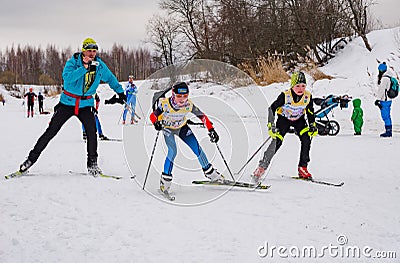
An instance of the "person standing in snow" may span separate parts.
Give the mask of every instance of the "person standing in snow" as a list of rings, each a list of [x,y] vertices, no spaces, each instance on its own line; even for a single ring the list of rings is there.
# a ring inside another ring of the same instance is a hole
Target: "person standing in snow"
[[[29,93],[28,91],[25,95],[24,93],[24,97],[27,97],[27,118],[29,118],[29,116],[33,117],[34,113],[34,104],[35,96],[37,99],[37,95],[33,92],[33,88],[29,88]]]
[[[131,116],[131,124],[132,124],[139,121],[135,118],[135,114],[136,98],[138,90],[136,85],[133,82],[134,75],[129,75],[129,80],[127,85],[125,89],[125,94],[127,98],[127,105],[125,105],[123,113],[123,122],[121,123],[125,124],[126,122],[126,117],[128,110],[128,108],[130,108]]]
[[[353,121],[354,131],[355,131],[354,135],[361,135],[362,128],[363,124],[363,111],[361,107],[361,100],[357,98],[352,101],[353,105],[353,110],[351,118],[352,123]]]
[[[252,175],[252,181],[259,184],[274,155],[282,145],[284,137],[291,127],[295,128],[296,133],[299,138],[301,143],[300,158],[298,165],[298,176],[304,179],[312,179],[312,174],[308,171],[307,166],[310,160],[309,154],[311,143],[311,137],[316,136],[318,132],[315,120],[313,102],[312,96],[310,92],[306,90],[306,78],[304,72],[295,72],[291,77],[291,88],[281,93],[268,109],[268,132],[272,139],[270,144],[264,153],[263,158],[259,161],[259,165]],[[278,116],[275,126],[274,122],[275,117],[276,112]],[[304,116],[307,115],[308,125]]]
[[[150,116],[150,119],[157,131],[163,131],[164,138],[168,149],[168,152],[164,163],[164,167],[160,181],[160,190],[167,193],[169,192],[173,180],[172,171],[175,158],[177,154],[177,148],[175,140],[175,136],[176,136],[183,140],[191,149],[198,159],[202,167],[205,176],[212,181],[223,180],[224,177],[216,170],[208,160],[198,141],[187,123],[187,114],[191,113],[197,116],[204,124],[209,131],[210,141],[214,143],[218,143],[219,137],[208,117],[189,99],[189,86],[184,82],[179,82],[172,86],[172,96],[160,100],[157,107]]]
[[[98,115],[98,111],[100,102],[100,98],[97,93],[95,93],[94,98],[95,102],[94,113],[96,125],[96,129],[100,140],[109,140],[109,138],[103,134],[102,128]],[[83,135],[83,139],[86,143],[87,137],[87,135],[83,124],[82,126]]]
[[[92,38],[88,38],[83,41],[82,48],[82,52],[77,52],[67,61],[62,73],[64,88],[60,98],[60,102],[55,106],[53,115],[46,130],[37,141],[34,147],[29,153],[28,157],[20,166],[19,172],[24,173],[36,162],[42,152],[50,141],[58,132],[67,120],[74,116],[76,116],[84,126],[87,134],[87,167],[89,174],[96,177],[102,173],[97,164],[97,141],[95,119],[93,111],[93,95],[96,91],[101,81],[108,83],[111,88],[119,95],[118,102],[122,104],[127,100],[122,87],[115,76],[101,59],[97,55],[98,45]]]
[[[378,87],[376,96],[377,98],[374,103],[380,110],[382,119],[384,123],[385,127],[385,132],[379,135],[381,137],[392,137],[392,128],[391,111],[392,99],[387,96],[387,92],[391,86],[391,76],[393,76],[392,72],[388,71],[385,61],[378,66]]]
[[[38,94],[39,111],[40,114],[43,114],[43,103],[44,97],[41,93],[40,91]]]

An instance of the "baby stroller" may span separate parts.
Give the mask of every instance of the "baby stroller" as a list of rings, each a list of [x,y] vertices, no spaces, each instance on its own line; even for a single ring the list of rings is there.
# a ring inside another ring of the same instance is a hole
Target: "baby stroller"
[[[328,114],[335,108],[339,106],[341,109],[348,108],[348,104],[351,99],[348,95],[338,96],[330,95],[324,98],[314,98],[313,100],[316,105],[321,107],[315,113],[316,120],[316,124],[318,129],[318,135],[325,135],[336,136],[340,130],[340,126],[338,122],[334,120],[328,119]]]

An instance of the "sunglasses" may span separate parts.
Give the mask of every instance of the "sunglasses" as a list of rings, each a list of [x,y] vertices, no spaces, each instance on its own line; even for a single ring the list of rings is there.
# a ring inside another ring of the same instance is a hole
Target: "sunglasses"
[[[178,98],[188,98],[188,95],[190,94],[175,94],[175,97]]]
[[[83,45],[83,49],[88,50],[98,50],[98,48],[97,44],[88,44],[84,46]]]

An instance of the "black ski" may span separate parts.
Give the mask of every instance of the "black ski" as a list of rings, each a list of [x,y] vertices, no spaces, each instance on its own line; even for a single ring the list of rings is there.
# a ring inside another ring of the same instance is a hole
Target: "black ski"
[[[192,184],[204,185],[223,186],[241,187],[244,188],[255,189],[266,190],[270,188],[271,186],[269,185],[255,184],[237,181],[226,180],[226,179],[222,181],[214,181],[214,182],[206,180],[198,180],[192,181]]]
[[[124,141],[122,139],[114,138],[109,138],[105,139],[99,139],[99,141],[109,141],[120,142]]]
[[[335,183],[324,181],[312,179],[307,179],[301,178],[297,176],[293,176],[290,178],[294,179],[310,182],[318,184],[328,185],[329,186],[340,187],[344,185],[344,182],[336,183]]]

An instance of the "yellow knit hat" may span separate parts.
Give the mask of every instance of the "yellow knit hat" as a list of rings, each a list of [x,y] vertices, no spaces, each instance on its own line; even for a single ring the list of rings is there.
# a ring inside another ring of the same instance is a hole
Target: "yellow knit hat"
[[[96,41],[91,38],[86,38],[83,42],[82,47],[82,51],[91,50],[98,50],[98,47]]]

